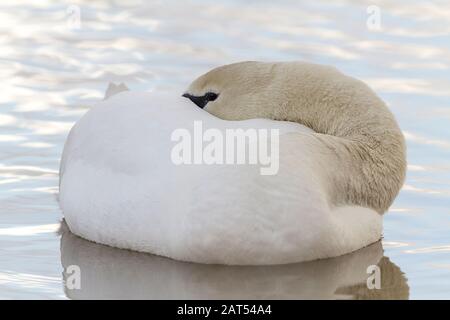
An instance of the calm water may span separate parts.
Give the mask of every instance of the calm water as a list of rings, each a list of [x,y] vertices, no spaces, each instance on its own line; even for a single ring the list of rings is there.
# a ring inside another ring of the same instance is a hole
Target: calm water
[[[297,0],[280,2],[276,5],[262,1],[228,1],[224,4],[202,1],[157,1],[153,2],[73,1],[73,9],[56,1],[40,1],[19,5],[3,1],[0,5],[0,72],[2,83],[0,106],[0,298],[224,298],[429,298],[450,298],[450,4],[446,1],[334,1],[332,5],[323,1],[304,2]],[[348,256],[310,263],[275,267],[233,267],[195,265],[96,245],[75,237],[60,224],[62,216],[57,203],[59,159],[68,130],[89,108],[90,104],[102,98],[109,81],[124,82],[133,90],[182,90],[198,75],[215,66],[241,60],[301,60],[334,65],[343,71],[367,82],[388,104],[400,123],[408,143],[408,173],[405,185],[385,219],[383,246],[377,244]],[[63,283],[63,267],[78,264],[82,270],[82,290],[66,290]],[[371,264],[378,264],[382,271],[382,290],[367,290],[365,269]],[[381,31],[367,28],[368,4],[377,4],[381,11]],[[77,8],[81,14],[81,23],[77,29]]]

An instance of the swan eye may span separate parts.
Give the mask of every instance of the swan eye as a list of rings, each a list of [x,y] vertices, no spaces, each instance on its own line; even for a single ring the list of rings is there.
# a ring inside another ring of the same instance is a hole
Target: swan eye
[[[205,95],[205,96],[208,102],[209,101],[213,101],[217,99],[218,98],[218,94],[217,94],[213,92],[207,92]]]

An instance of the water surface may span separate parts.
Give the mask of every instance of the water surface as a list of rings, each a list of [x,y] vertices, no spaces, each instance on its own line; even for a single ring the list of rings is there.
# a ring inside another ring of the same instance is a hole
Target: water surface
[[[285,298],[450,298],[450,21],[450,4],[445,1],[295,1],[228,1],[221,4],[216,1],[73,1],[74,8],[57,1],[0,2],[0,75],[3,85],[0,100],[0,298],[105,298],[109,297],[162,298],[212,297]],[[334,65],[346,73],[366,81],[387,103],[397,118],[407,140],[409,165],[406,184],[385,218],[383,248],[375,246],[349,256],[327,261],[281,267],[235,268],[199,266],[95,245],[58,230],[62,217],[57,201],[59,159],[68,130],[89,108],[92,103],[102,98],[109,81],[124,82],[134,90],[183,90],[191,80],[212,67],[241,60],[301,60]],[[76,292],[68,292],[63,285],[63,267],[68,264],[83,264],[87,279],[97,279]],[[364,268],[369,262],[379,264],[384,271],[381,291],[366,290]],[[367,6],[376,4],[380,8],[381,31],[367,27]],[[78,8],[81,14],[80,25],[75,19]],[[141,272],[146,269],[153,270],[152,276]],[[169,286],[164,286],[164,279],[172,279]]]

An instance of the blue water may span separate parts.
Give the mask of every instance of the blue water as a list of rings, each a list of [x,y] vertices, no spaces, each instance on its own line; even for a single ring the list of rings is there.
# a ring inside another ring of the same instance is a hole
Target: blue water
[[[336,298],[450,298],[450,21],[450,3],[446,1],[290,1],[176,1],[72,1],[80,13],[80,21],[67,4],[50,1],[0,2],[0,76],[2,80],[2,93],[0,97],[0,298],[104,298],[107,291],[111,297],[209,297],[220,291],[219,297],[249,297],[302,298],[313,297]],[[383,277],[391,278],[390,285],[375,292],[365,289],[364,277],[332,285],[352,264],[338,260],[298,266],[292,269],[235,269],[194,266],[91,244],[59,230],[62,216],[57,203],[59,159],[68,130],[88,109],[92,103],[102,98],[109,82],[124,82],[133,90],[182,90],[196,77],[212,67],[241,60],[301,60],[332,65],[349,74],[365,81],[386,101],[404,131],[408,147],[408,175],[403,189],[384,219],[384,257],[380,263]],[[69,293],[63,282],[63,266],[71,262],[84,265],[84,274],[91,279],[99,279],[98,286],[86,286],[76,293]],[[369,29],[367,7],[376,4],[380,11],[380,30]],[[172,286],[186,290],[161,291],[161,279],[172,279]],[[168,268],[177,276],[166,278],[164,273]],[[96,252],[86,258],[82,252]],[[142,284],[127,287],[127,283]],[[124,270],[135,270],[130,275]]]

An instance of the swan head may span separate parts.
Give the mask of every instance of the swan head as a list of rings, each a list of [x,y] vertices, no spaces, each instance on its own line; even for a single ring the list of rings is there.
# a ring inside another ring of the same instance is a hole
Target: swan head
[[[242,120],[256,118],[273,118],[274,112],[279,101],[277,91],[273,88],[277,81],[273,81],[280,77],[275,75],[275,64],[251,61],[246,61],[223,66],[214,69],[202,75],[192,82],[192,83],[182,96],[188,98],[199,107],[220,118],[227,120]]]
[[[333,67],[297,61],[287,62],[269,62],[245,61],[217,67],[202,75],[193,81],[183,95],[201,108],[215,116],[225,120],[244,120],[258,118],[266,118],[274,120],[285,120],[299,123],[309,127],[317,132],[331,134],[330,129],[335,128],[334,122],[346,122],[347,119],[333,119],[335,113],[340,113],[339,109],[323,103],[324,99],[342,100],[342,97],[333,97],[336,78],[340,85],[349,79],[356,81],[344,75]]]
[[[258,118],[296,122],[306,126],[318,133],[360,141],[371,137],[368,142],[370,147],[376,146],[381,138],[372,139],[374,135],[379,137],[381,132],[393,132],[402,140],[403,138],[394,118],[382,100],[363,82],[342,73],[334,67],[298,61],[286,62],[268,62],[246,61],[218,67],[202,75],[193,81],[183,95],[201,108],[215,116],[225,120],[244,120]]]

